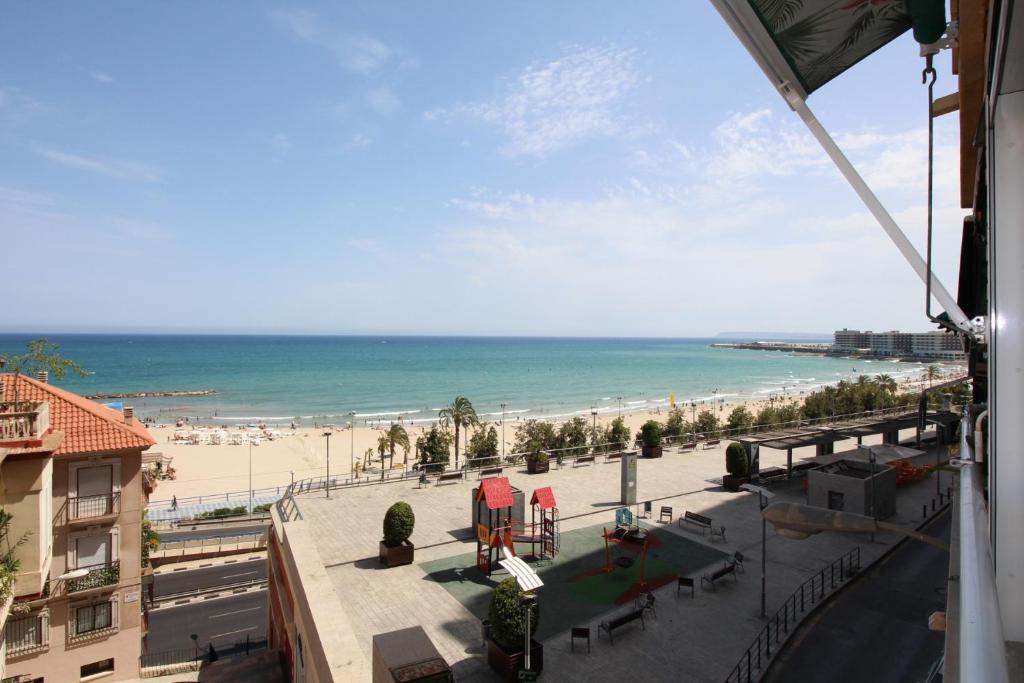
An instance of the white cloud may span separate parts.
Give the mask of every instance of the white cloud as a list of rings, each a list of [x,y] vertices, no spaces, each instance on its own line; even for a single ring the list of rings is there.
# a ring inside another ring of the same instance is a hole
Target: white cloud
[[[49,147],[36,145],[33,150],[37,155],[50,161],[69,167],[111,177],[127,180],[150,182],[158,182],[161,178],[161,173],[159,169],[151,165],[131,161],[97,157],[59,150]]]
[[[91,70],[87,73],[89,73],[90,77],[99,82],[105,84],[113,83],[115,79],[109,74],[105,72],[97,70]]]
[[[817,173],[829,163],[827,157],[813,138],[790,120],[778,121],[771,110],[765,109],[759,111],[732,114],[713,131],[712,135],[718,154],[709,160],[708,171],[714,177],[731,181],[739,181],[756,176],[791,176],[797,174]]]
[[[532,63],[515,77],[500,84],[503,94],[498,98],[478,103],[460,104],[453,108],[429,111],[424,114],[427,121],[454,115],[469,115],[501,130],[508,139],[500,150],[507,156],[541,156],[583,140],[613,135],[626,129],[624,105],[627,96],[642,80],[634,62],[637,51],[610,46],[602,48],[573,47],[555,60]]]
[[[285,157],[291,152],[292,144],[289,136],[283,133],[274,134],[270,139],[270,145],[275,155],[279,157]]]
[[[367,75],[378,71],[393,58],[394,54],[390,47],[373,36],[362,33],[354,33],[332,25],[315,14],[304,10],[282,10],[271,11],[271,18],[279,27],[305,42],[326,50],[333,55],[344,68],[355,73]]]
[[[367,93],[366,98],[367,105],[374,111],[383,116],[389,116],[397,112],[401,105],[400,100],[393,90],[388,87],[381,87]]]
[[[346,151],[350,151],[363,149],[371,145],[373,141],[371,137],[361,134],[354,134],[347,143],[342,147]]]

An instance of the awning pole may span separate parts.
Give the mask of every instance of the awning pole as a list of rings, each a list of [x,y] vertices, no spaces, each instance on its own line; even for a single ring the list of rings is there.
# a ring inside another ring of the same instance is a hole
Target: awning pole
[[[876,219],[906,260],[927,286],[929,278],[927,264],[849,160],[817,119],[804,100],[782,87],[780,91],[866,206]],[[933,272],[931,278],[931,292],[956,326],[967,333],[973,333],[973,326],[956,302]]]

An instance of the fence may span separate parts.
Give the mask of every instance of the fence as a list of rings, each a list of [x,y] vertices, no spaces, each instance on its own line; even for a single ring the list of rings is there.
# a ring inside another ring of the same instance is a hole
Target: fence
[[[267,534],[260,532],[242,534],[193,539],[172,540],[160,543],[157,552],[191,551],[196,552],[215,552],[221,550],[224,545],[238,545],[250,543],[255,547],[264,547]],[[155,553],[150,555],[155,558]]]
[[[236,640],[231,645],[216,647],[210,643],[207,647],[197,646],[189,648],[181,648],[140,655],[140,675],[143,679],[187,671],[198,671],[204,664],[247,656],[266,649],[268,642],[265,634],[255,636],[248,636],[243,640]]]
[[[857,573],[860,568],[860,547],[855,547],[804,582],[786,600],[755,638],[726,679],[725,683],[753,683],[765,671],[773,656],[773,644],[777,655],[780,646],[788,635],[791,627],[795,628],[804,614],[826,598],[826,586],[828,586],[828,596],[839,585]]]

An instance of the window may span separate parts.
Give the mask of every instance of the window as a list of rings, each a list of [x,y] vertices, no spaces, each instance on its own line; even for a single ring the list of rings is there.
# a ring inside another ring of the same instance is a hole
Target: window
[[[828,491],[828,509],[841,511],[844,510],[844,493],[833,491]]]
[[[74,608],[74,622],[75,636],[109,628],[113,625],[113,604],[109,601]]]
[[[80,667],[80,677],[84,679],[88,677],[103,673],[114,672],[114,659],[110,658],[89,664]]]
[[[48,646],[49,626],[48,611],[44,610],[41,612],[8,620],[5,631],[5,637],[8,656],[17,656],[23,654],[45,650]]]
[[[83,536],[75,539],[76,568],[93,568],[109,564],[112,560],[112,551],[111,534],[101,534],[103,535]]]

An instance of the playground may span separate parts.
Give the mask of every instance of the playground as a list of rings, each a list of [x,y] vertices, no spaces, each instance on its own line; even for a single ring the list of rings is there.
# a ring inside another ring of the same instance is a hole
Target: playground
[[[595,625],[598,617],[619,605],[630,604],[639,593],[673,583],[678,575],[696,574],[700,568],[725,559],[726,553],[679,535],[646,520],[638,520],[627,510],[608,510],[606,522],[557,534],[552,540],[541,532],[551,517],[550,508],[536,512],[537,526],[528,518],[521,524],[506,525],[513,499],[500,484],[495,484],[492,501],[498,504],[489,524],[484,513],[478,526],[477,552],[457,555],[420,563],[425,580],[437,583],[477,618],[485,620],[493,587],[509,575],[493,559],[506,553],[521,557],[537,571],[545,585],[537,591],[541,615],[539,638],[545,638],[578,625]],[[626,529],[641,530],[642,541],[633,541],[633,534],[623,534]],[[606,534],[612,537],[618,526],[621,532],[606,543]],[[486,503],[487,493],[483,493],[480,502]],[[557,523],[557,507],[554,516]]]

